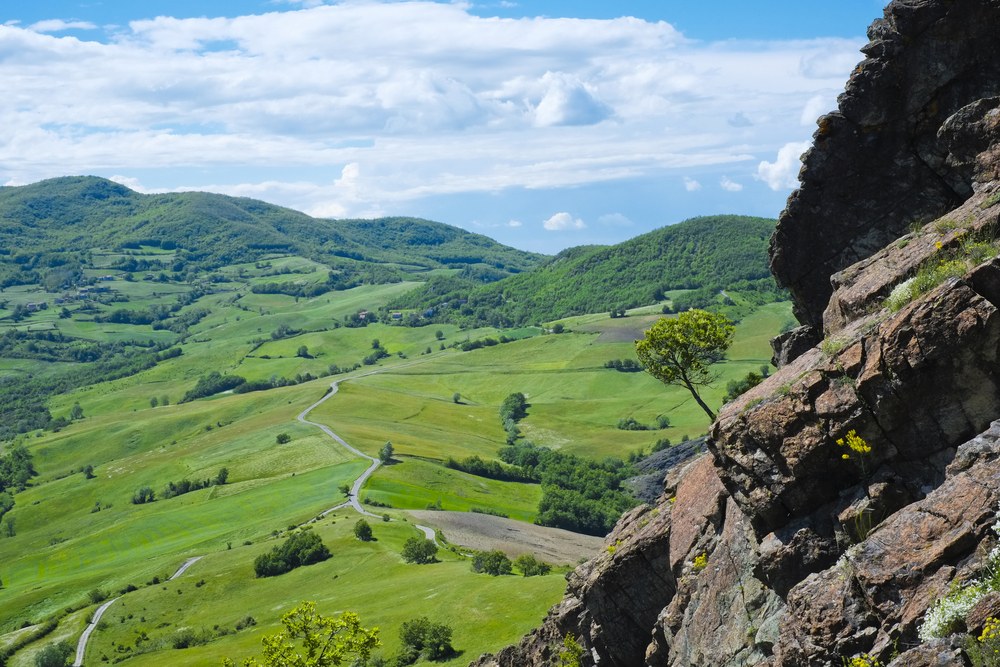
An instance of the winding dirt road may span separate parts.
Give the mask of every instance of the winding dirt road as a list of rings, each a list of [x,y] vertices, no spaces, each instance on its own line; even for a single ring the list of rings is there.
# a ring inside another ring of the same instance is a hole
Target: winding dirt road
[[[370,462],[369,467],[354,481],[347,501],[343,502],[320,513],[316,518],[324,517],[332,512],[349,506],[358,513],[364,516],[382,518],[381,515],[367,511],[360,503],[359,496],[362,487],[381,464],[380,460],[365,454],[348,443],[327,426],[307,419],[309,413],[323,403],[337,394],[340,382],[345,380],[340,380],[330,384],[330,390],[324,396],[301,412],[297,417],[297,421],[319,428],[337,443],[353,454]],[[119,596],[102,604],[95,612],[90,622],[78,641],[73,667],[82,667],[87,645],[101,618],[110,606],[122,596]],[[173,580],[181,576],[203,556],[196,556],[186,560],[168,580]],[[437,543],[434,530],[425,526],[414,524],[428,539]],[[388,369],[378,369],[349,379],[357,379],[381,372]],[[409,362],[411,363],[390,367],[394,370],[420,362]]]
[[[350,490],[348,500],[326,510],[319,515],[320,518],[334,511],[350,506],[357,512],[365,516],[377,517],[381,516],[366,510],[359,501],[360,490],[370,477],[381,464],[379,459],[369,456],[349,444],[326,425],[308,420],[307,417],[309,413],[323,403],[337,394],[339,387],[340,381],[330,384],[330,391],[320,399],[297,415],[297,421],[319,428],[336,442],[353,454],[370,462],[369,466],[354,482]]]

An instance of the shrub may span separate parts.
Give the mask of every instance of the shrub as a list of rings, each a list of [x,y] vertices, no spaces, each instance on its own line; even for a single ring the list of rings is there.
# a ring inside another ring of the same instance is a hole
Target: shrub
[[[143,504],[155,501],[155,493],[151,487],[147,486],[142,486],[134,494],[131,500],[132,504]]]
[[[286,444],[291,441],[291,436],[285,432],[277,434],[276,439],[276,443],[280,445],[282,444]]]
[[[298,567],[320,562],[330,558],[331,554],[318,535],[312,532],[300,532],[292,535],[283,543],[266,553],[259,555],[254,562],[255,573],[257,577],[277,576]]]
[[[411,537],[404,544],[402,555],[404,560],[409,563],[420,564],[426,564],[435,562],[438,549],[437,545],[433,541],[417,537]]]
[[[402,653],[408,661],[402,664],[411,664],[418,658],[429,660],[442,660],[450,657],[456,653],[451,643],[453,631],[451,627],[444,624],[431,622],[427,617],[420,617],[403,623],[400,632],[400,639],[403,646]],[[413,659],[409,660],[412,655]]]
[[[74,649],[67,641],[61,641],[56,643],[48,644],[36,654],[34,663],[36,667],[65,667],[69,658],[74,654]]]
[[[513,565],[526,577],[547,575],[551,570],[551,565],[539,560],[533,554],[523,554],[514,559]]]
[[[764,376],[757,372],[751,371],[742,379],[729,381],[727,384],[727,392],[722,402],[729,402],[733,400],[750,389],[763,382]]]
[[[353,531],[356,538],[361,541],[367,542],[373,540],[373,532],[369,523],[363,519],[360,519],[355,523]]]
[[[639,422],[633,417],[627,417],[618,419],[617,427],[619,430],[636,431],[641,431],[650,430],[648,426]]]
[[[479,552],[473,557],[472,566],[473,571],[480,573],[484,573],[494,576],[507,575],[512,573],[512,563],[508,556],[503,552],[499,550],[485,552]]]
[[[925,614],[923,621],[918,629],[918,637],[925,642],[935,638],[943,638],[957,631],[967,614],[972,608],[987,593],[987,588],[978,581],[972,581],[936,601]]]

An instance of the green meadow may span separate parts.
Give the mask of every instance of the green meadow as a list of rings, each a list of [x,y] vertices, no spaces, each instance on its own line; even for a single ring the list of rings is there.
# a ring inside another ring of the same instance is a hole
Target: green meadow
[[[85,415],[61,429],[18,436],[31,452],[39,475],[14,500],[15,536],[0,538],[0,648],[48,619],[60,621],[52,635],[17,653],[11,664],[28,665],[45,640],[79,637],[95,590],[110,594],[130,586],[138,587],[114,604],[92,641],[85,664],[184,665],[218,664],[225,655],[238,659],[256,651],[262,634],[276,630],[280,615],[302,600],[316,600],[322,613],[356,610],[366,625],[380,626],[387,654],[396,650],[401,622],[423,615],[452,626],[459,656],[447,664],[462,664],[511,642],[538,623],[566,586],[561,574],[530,578],[475,575],[464,557],[442,550],[438,564],[405,565],[399,555],[404,540],[418,534],[404,511],[435,505],[447,510],[484,509],[524,521],[533,520],[541,493],[539,486],[483,479],[444,467],[447,458],[493,457],[505,441],[497,409],[509,393],[524,392],[530,407],[520,426],[524,437],[538,444],[596,458],[647,450],[662,437],[674,442],[706,432],[709,420],[682,388],[666,387],[644,373],[624,373],[603,367],[608,360],[635,358],[632,343],[659,315],[658,307],[633,310],[626,318],[610,319],[607,313],[563,319],[565,334],[543,334],[541,328],[464,330],[450,324],[410,327],[381,323],[359,328],[343,327],[344,317],[389,303],[416,283],[369,285],[309,298],[249,292],[250,285],[271,281],[326,280],[326,268],[302,257],[274,257],[265,262],[225,267],[211,292],[178,312],[210,311],[183,335],[149,326],[97,322],[75,302],[65,318],[53,307],[16,324],[4,319],[1,327],[52,329],[76,338],[104,342],[177,343],[182,353],[132,376],[73,389],[48,401],[53,416],[67,415],[77,402]],[[351,483],[367,466],[316,428],[296,421],[296,415],[321,398],[333,381],[340,381],[338,393],[309,414],[371,456],[391,440],[398,462],[379,469],[360,494],[393,521],[373,521],[377,542],[358,543],[350,530],[358,516],[341,510],[312,525],[334,554],[330,560],[266,580],[253,577],[252,560],[296,527],[344,500],[338,487]],[[717,383],[704,393],[708,404],[719,406],[727,383],[769,363],[769,339],[790,318],[788,303],[768,304],[742,319]],[[243,394],[225,393],[185,403],[180,398],[210,371],[258,380],[323,376],[286,387]],[[101,314],[119,307],[140,310],[184,294],[188,286],[152,282],[138,272],[135,281],[109,280],[129,302],[94,305]],[[228,482],[165,500],[161,492],[168,482],[211,479],[225,466]],[[0,375],[50,374],[65,366],[26,359],[3,359]],[[451,345],[503,334],[514,341],[464,353]],[[622,431],[618,420],[631,417],[654,428],[660,415],[671,421],[664,430]],[[41,298],[39,291],[12,287],[2,293],[12,306]],[[175,650],[175,636],[188,629],[207,642]],[[159,584],[186,559],[204,557],[177,581]],[[145,485],[157,492],[156,502],[132,505],[132,494]],[[390,356],[365,366],[375,340]],[[235,624],[248,615],[257,623],[235,632]]]

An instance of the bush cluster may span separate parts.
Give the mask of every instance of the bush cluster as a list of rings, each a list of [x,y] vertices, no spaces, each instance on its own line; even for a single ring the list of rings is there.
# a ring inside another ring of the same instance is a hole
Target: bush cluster
[[[308,565],[326,560],[332,556],[318,535],[310,531],[303,531],[291,535],[286,541],[269,552],[259,555],[254,562],[254,568],[257,578],[279,575],[301,566]]]
[[[406,562],[416,564],[426,564],[436,562],[436,556],[438,548],[434,541],[417,537],[412,537],[405,542],[402,553],[403,558]]]

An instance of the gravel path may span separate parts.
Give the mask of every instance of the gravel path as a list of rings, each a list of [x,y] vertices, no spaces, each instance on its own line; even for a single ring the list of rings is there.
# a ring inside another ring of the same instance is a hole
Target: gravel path
[[[101,618],[108,608],[122,596],[119,596],[103,603],[95,612],[89,624],[81,636],[78,642],[75,659],[72,667],[82,667],[87,644],[91,635],[95,630]]]
[[[298,421],[314,426],[320,429],[340,445],[356,456],[370,461],[370,465],[354,482],[349,493],[348,500],[326,510],[319,514],[317,518],[322,518],[332,512],[349,506],[356,512],[364,516],[381,518],[381,515],[366,510],[360,503],[359,496],[362,487],[381,464],[381,461],[362,452],[348,443],[325,424],[311,421],[307,419],[310,412],[338,393],[340,381],[331,383],[330,391],[317,401],[301,412],[297,417]],[[428,539],[437,543],[434,529],[425,526],[414,524]],[[351,378],[356,379],[382,372],[380,369]],[[394,370],[403,366],[393,366]],[[411,362],[408,366],[420,362]]]

